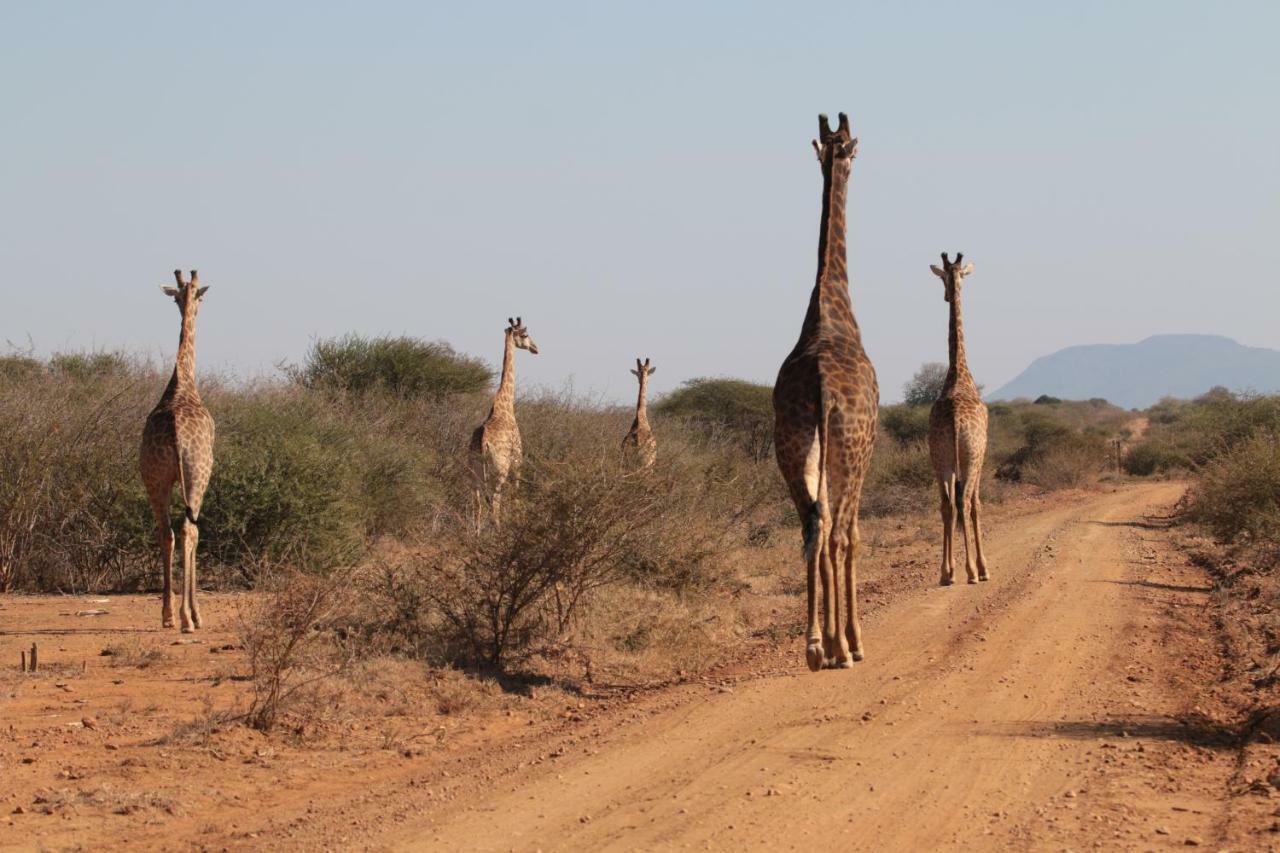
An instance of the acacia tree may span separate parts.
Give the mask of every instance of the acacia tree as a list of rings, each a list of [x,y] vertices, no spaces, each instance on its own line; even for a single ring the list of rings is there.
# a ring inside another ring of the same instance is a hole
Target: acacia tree
[[[904,402],[910,406],[929,406],[940,396],[948,371],[948,365],[938,362],[928,362],[923,364],[903,387]]]

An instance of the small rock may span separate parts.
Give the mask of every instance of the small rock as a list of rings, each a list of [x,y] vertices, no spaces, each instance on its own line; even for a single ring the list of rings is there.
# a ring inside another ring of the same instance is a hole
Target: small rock
[[[1199,846],[1202,844],[1202,840],[1198,837],[1194,836],[1188,836],[1184,841],[1184,846]]]
[[[1170,833],[1169,829],[1162,825],[1157,825],[1155,828],[1155,833],[1162,835],[1169,835]]]
[[[86,716],[82,718],[81,722],[84,728],[91,730],[97,730],[99,727],[98,721],[93,716]]]
[[[1068,790],[1062,795],[1066,798],[1075,798],[1077,795],[1074,790]]]
[[[26,814],[27,812],[24,806],[18,805],[13,809],[12,814],[16,814],[20,815],[22,814]]]
[[[111,743],[107,743],[104,748],[110,751],[115,751],[119,749],[118,745]]]

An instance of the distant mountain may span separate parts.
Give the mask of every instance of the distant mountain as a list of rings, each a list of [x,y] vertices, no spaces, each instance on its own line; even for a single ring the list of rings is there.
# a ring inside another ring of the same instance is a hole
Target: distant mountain
[[[1102,398],[1126,408],[1146,408],[1166,396],[1185,398],[1195,397],[1215,386],[1266,393],[1280,392],[1280,351],[1242,345],[1227,337],[1212,335],[1156,335],[1134,344],[1072,346],[1038,359],[1008,383],[987,397],[991,400],[1008,400],[1021,397],[1033,399],[1043,394],[1066,399]]]

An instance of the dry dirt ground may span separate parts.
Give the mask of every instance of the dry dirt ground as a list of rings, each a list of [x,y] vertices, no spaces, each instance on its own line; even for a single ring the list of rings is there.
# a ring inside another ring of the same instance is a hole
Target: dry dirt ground
[[[1171,545],[1164,520],[1184,488],[1178,483],[1140,483],[1006,505],[990,512],[991,583],[939,588],[932,540],[880,544],[867,561],[863,582],[868,659],[851,670],[811,674],[803,669],[803,639],[757,639],[710,675],[647,689],[593,691],[564,703],[565,693],[505,694],[468,714],[400,708],[362,737],[320,747],[280,734],[268,737],[224,721],[218,711],[244,705],[243,653],[234,648],[237,596],[205,596],[207,629],[194,644],[159,629],[155,597],[65,598],[7,596],[0,604],[0,849],[437,849],[441,850],[798,849],[829,845],[845,850],[1157,850],[1198,844],[1215,850],[1276,849],[1274,787],[1280,787],[1280,746],[1255,742],[1243,749],[1236,734],[1242,699],[1225,686],[1214,596],[1204,574]],[[18,674],[19,651],[39,643],[42,673]]]

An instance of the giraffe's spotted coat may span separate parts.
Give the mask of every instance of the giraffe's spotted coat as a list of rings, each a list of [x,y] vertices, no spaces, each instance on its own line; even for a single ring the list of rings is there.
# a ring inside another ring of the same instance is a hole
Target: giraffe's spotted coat
[[[943,267],[931,267],[944,282],[946,300],[949,304],[949,371],[939,397],[931,408],[928,441],[931,460],[939,488],[943,533],[941,584],[948,585],[954,581],[954,543],[955,523],[958,518],[965,541],[966,574],[970,583],[990,579],[982,543],[980,486],[987,439],[988,412],[968,367],[965,353],[960,299],[963,280],[973,270],[973,265],[962,266],[963,254],[958,254],[954,264],[943,253]]]
[[[482,424],[474,431],[468,447],[468,467],[472,477],[477,525],[481,523],[485,506],[489,508],[495,521],[500,518],[502,493],[509,479],[517,478],[523,458],[522,441],[514,410],[515,390],[515,349],[525,349],[536,356],[538,349],[521,318],[510,319],[504,333],[504,356],[500,381],[490,413]]]
[[[878,404],[878,386],[874,370],[864,350],[848,292],[845,213],[847,186],[857,141],[850,136],[847,117],[841,114],[838,130],[831,132],[825,116],[820,117],[821,140],[814,143],[822,169],[824,184],[817,279],[797,344],[781,366],[774,390],[775,446],[778,463],[804,527],[808,597],[808,645],[806,656],[810,667],[847,666],[864,655],[856,601],[857,560],[860,541],[858,515],[861,491],[875,439]],[[818,622],[818,583],[822,590],[823,618]],[[843,611],[843,629],[837,626]]]
[[[180,613],[182,630],[187,633],[201,626],[201,618],[195,596],[196,582],[196,551],[198,544],[198,520],[204,495],[212,475],[215,423],[200,399],[195,378],[195,327],[200,304],[208,288],[199,288],[197,272],[193,270],[188,281],[183,281],[180,271],[175,271],[177,287],[163,290],[176,301],[181,313],[181,331],[174,372],[160,400],[148,416],[143,429],[139,464],[140,472],[158,528],[163,566],[162,625],[173,627],[172,574],[174,543],[170,505],[174,484],[179,485],[181,498],[186,509],[182,523],[183,585]]]
[[[642,468],[650,468],[655,464],[657,444],[647,417],[647,390],[649,377],[656,371],[656,367],[651,367],[648,357],[643,362],[637,357],[636,367],[630,370],[637,378],[639,386],[635,417],[629,431],[623,439],[622,444],[623,451]]]

